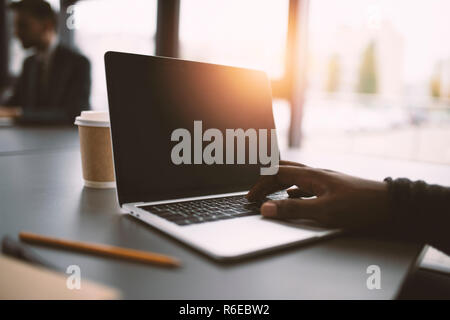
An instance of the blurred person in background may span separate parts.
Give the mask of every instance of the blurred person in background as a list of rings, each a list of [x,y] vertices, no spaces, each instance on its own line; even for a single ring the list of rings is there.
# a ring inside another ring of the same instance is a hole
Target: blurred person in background
[[[35,52],[24,60],[21,74],[17,80],[13,89],[12,95],[3,102],[0,108],[0,116],[8,116],[17,117],[18,123],[65,124],[73,123],[75,117],[83,110],[89,109],[89,102],[91,87],[91,69],[89,60],[79,53],[59,43],[56,30],[58,25],[57,16],[48,2],[41,0],[23,0],[19,2],[12,2],[9,7],[14,13],[14,26],[15,34],[20,41],[24,49],[31,49]]]

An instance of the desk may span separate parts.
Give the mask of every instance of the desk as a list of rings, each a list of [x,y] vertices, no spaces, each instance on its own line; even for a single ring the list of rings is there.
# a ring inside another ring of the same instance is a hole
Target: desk
[[[54,127],[32,126],[17,127],[11,126],[0,126],[0,155],[45,152],[56,150],[79,147],[79,140],[77,127],[73,126],[60,126]]]
[[[31,139],[20,145],[8,145],[9,150],[19,151],[20,146],[32,147],[33,152],[6,153],[0,154],[0,237],[8,234],[16,237],[20,229],[75,240],[90,241],[168,254],[179,258],[184,263],[180,269],[167,269],[128,262],[45,248],[33,247],[42,257],[64,269],[73,264],[80,266],[82,277],[118,288],[126,299],[387,299],[394,298],[407,274],[423,248],[418,245],[366,237],[345,235],[307,245],[283,250],[235,263],[217,263],[179,242],[123,213],[116,203],[115,190],[99,190],[84,188],[81,178],[81,162],[78,148],[72,147],[75,142],[72,129],[61,129],[61,148],[56,152],[48,152],[48,131],[23,132],[14,128],[9,134],[13,137],[26,137]],[[338,169],[363,170],[358,165],[351,165],[345,157],[340,160],[324,157],[301,156],[296,153],[286,153],[289,157],[330,166],[332,161]],[[373,263],[381,267],[381,290],[368,290],[366,286],[366,268]],[[432,167],[433,174],[450,177],[448,167]],[[382,163],[383,170],[394,169],[386,163]],[[44,146],[41,152],[36,152],[40,146]]]

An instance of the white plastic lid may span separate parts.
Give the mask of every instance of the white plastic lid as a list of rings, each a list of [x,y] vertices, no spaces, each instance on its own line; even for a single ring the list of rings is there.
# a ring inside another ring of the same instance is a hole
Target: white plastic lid
[[[77,116],[75,120],[75,125],[87,126],[102,127],[109,127],[110,125],[109,117],[109,113],[105,111],[82,111],[80,116]]]

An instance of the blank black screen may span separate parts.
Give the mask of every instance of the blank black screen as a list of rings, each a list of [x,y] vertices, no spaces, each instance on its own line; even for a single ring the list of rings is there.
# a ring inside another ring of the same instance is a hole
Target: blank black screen
[[[260,165],[241,164],[227,165],[186,164],[176,165],[171,162],[171,151],[176,142],[171,142],[171,133],[178,128],[189,129],[194,140],[194,120],[202,120],[203,132],[209,128],[216,128],[222,130],[225,144],[225,129],[270,129],[274,128],[271,94],[269,82],[264,72],[167,58],[112,52],[107,52],[105,56],[106,72],[114,159],[117,185],[120,203],[158,200],[247,190],[256,181],[260,174]],[[210,142],[203,142],[204,147]]]

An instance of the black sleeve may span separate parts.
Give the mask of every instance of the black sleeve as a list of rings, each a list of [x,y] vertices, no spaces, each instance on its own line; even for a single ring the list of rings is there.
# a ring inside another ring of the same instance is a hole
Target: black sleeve
[[[437,185],[430,185],[421,180],[417,181],[413,181],[403,178],[396,179],[386,178],[385,180],[388,184],[390,207],[393,227],[403,233],[413,240],[429,244],[450,255],[450,188]]]

